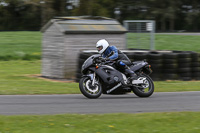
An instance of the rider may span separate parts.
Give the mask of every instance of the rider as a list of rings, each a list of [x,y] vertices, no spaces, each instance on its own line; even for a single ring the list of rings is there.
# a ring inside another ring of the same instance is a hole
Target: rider
[[[118,67],[117,68],[121,69],[121,70],[126,72],[131,78],[131,80],[136,80],[138,79],[137,75],[125,64],[130,64],[131,62],[128,57],[114,46],[109,46],[109,43],[104,39],[99,40],[96,44],[96,47],[98,51],[102,56],[105,60],[109,60],[117,62],[114,64]]]

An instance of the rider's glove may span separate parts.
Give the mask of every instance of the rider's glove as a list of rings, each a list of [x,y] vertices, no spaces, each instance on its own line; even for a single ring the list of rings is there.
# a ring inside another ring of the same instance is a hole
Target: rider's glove
[[[110,59],[109,58],[105,58],[105,61],[110,61]]]
[[[106,62],[111,60],[108,58],[101,58],[103,57],[100,58],[101,62]]]
[[[99,59],[101,62],[105,62],[105,58],[101,57],[99,57]]]

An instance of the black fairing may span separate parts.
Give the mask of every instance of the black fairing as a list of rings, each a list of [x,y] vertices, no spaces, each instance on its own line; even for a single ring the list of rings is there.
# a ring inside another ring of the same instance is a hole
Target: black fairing
[[[93,55],[88,58],[83,64],[81,70],[84,75],[87,71],[88,69],[88,68],[92,66],[93,65],[94,65],[93,61],[96,57],[97,58],[101,56],[100,54],[95,54],[97,55]]]
[[[108,88],[112,87],[116,85],[120,82],[123,81],[123,78],[121,73],[117,70],[110,66],[106,65],[103,65],[97,69],[96,70],[97,75],[102,79],[103,83],[103,85],[107,88]]]
[[[88,70],[96,73],[100,78],[103,82],[104,87],[107,89],[111,88],[118,84],[118,83],[123,82],[123,78],[121,73],[119,71],[112,67],[107,65],[103,65],[99,66],[100,67],[96,69],[96,67],[94,63],[95,58],[97,58],[101,56],[101,55],[97,54],[99,55],[93,55],[88,58],[84,63],[82,66],[82,70],[81,70],[84,75],[87,75]]]

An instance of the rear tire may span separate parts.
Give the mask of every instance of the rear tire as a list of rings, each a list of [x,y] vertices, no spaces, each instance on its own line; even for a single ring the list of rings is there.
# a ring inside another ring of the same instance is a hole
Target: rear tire
[[[98,81],[96,81],[94,86],[92,86],[92,82],[90,78],[88,77],[83,77],[80,79],[79,86],[80,90],[82,94],[86,97],[91,99],[95,99],[101,96],[102,92],[102,90],[101,83]]]
[[[140,77],[145,77],[146,78],[145,83],[144,85],[138,85],[138,87],[134,87],[136,86],[132,87],[132,89],[133,93],[139,97],[148,97],[152,95],[154,91],[154,85],[153,81],[148,75],[144,74],[140,75]]]

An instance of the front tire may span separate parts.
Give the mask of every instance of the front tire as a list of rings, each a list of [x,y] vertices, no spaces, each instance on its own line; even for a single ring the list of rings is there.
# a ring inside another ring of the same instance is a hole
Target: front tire
[[[92,82],[90,78],[88,77],[84,77],[80,79],[79,86],[81,93],[86,97],[91,99],[95,99],[101,96],[102,92],[102,90],[101,83],[99,81],[95,81],[95,85],[93,86],[92,87]]]
[[[132,87],[132,89],[133,93],[139,97],[148,97],[152,95],[154,91],[154,85],[153,81],[148,75],[144,74],[140,75],[140,77],[145,77],[146,79],[144,82],[144,84]]]

